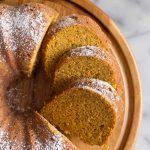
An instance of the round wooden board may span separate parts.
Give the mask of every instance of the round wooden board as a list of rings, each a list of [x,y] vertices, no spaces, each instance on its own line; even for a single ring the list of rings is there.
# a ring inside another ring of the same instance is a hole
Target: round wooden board
[[[79,149],[84,150],[102,150],[106,149],[113,150],[117,149],[124,150],[122,149],[129,150],[133,149],[139,128],[140,123],[141,119],[142,109],[142,96],[140,80],[139,75],[135,61],[131,52],[123,36],[118,29],[111,19],[101,10],[89,1],[87,0],[51,0],[47,1],[41,0],[4,0],[3,2],[7,4],[13,5],[17,5],[22,3],[31,2],[38,2],[43,3],[52,7],[58,11],[59,13],[60,11],[60,16],[63,16],[75,13],[77,14],[81,14],[90,16],[92,19],[96,20],[103,29],[107,34],[111,41],[114,48],[114,54],[120,66],[123,78],[124,84],[124,106],[125,110],[119,123],[116,127],[106,146],[100,147],[94,146],[90,146],[81,142],[80,140],[76,139],[72,139],[72,140]],[[41,86],[45,81],[39,80],[39,83],[42,83],[36,86]],[[38,87],[38,92],[42,91],[42,87]],[[43,77],[40,75],[38,75],[38,77]],[[26,81],[24,82],[28,82],[30,81]],[[27,91],[29,91],[29,87]],[[40,95],[43,96],[43,94]]]

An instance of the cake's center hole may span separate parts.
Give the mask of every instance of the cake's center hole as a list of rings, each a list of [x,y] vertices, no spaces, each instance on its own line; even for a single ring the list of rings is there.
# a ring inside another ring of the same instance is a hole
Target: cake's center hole
[[[15,110],[23,112],[25,111],[32,110],[37,110],[41,109],[45,102],[50,100],[51,92],[51,85],[49,81],[44,72],[39,68],[34,75],[30,78],[24,77],[25,76],[20,77],[11,83],[7,89],[7,91],[6,95],[9,106]]]
[[[23,111],[23,112],[32,108],[32,101],[33,97],[31,96],[33,96],[32,87],[32,79],[25,78],[21,77],[21,78],[14,81],[10,84],[7,90],[7,94],[6,94],[8,102],[10,107],[14,109],[19,111]]]

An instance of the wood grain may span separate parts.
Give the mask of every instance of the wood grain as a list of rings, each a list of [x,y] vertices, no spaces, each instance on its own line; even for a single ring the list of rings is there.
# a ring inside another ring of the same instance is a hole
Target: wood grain
[[[92,18],[97,21],[97,22],[103,29],[110,39],[112,43],[114,50],[114,54],[120,66],[123,78],[124,84],[124,105],[125,111],[120,115],[122,116],[106,146],[101,147],[95,146],[90,146],[82,142],[78,139],[71,139],[81,150],[106,150],[104,149],[113,150],[119,149],[122,150],[129,150],[133,149],[134,145],[138,132],[141,119],[142,109],[142,93],[139,75],[137,67],[134,58],[128,45],[123,36],[114,23],[103,11],[98,8],[88,0],[51,0],[47,1],[41,0],[3,0],[3,4],[4,3],[12,5],[17,5],[22,3],[31,2],[38,2],[46,4],[60,12],[60,17],[63,16],[75,13],[80,14],[86,15]],[[32,83],[30,88],[34,87],[33,86],[34,82],[36,82],[37,91],[34,95],[34,103],[36,97],[37,102],[41,102],[41,98],[48,98],[49,94],[48,95],[48,90],[50,89],[49,85],[45,85],[45,81],[47,84],[47,79],[40,79],[44,77],[43,71],[39,71],[41,67],[39,67],[34,75],[31,80]],[[30,79],[24,79],[22,85],[24,86]],[[42,89],[44,85],[46,90],[44,95]],[[31,95],[31,91],[30,94],[27,86],[26,94]],[[42,104],[40,103],[39,103],[38,110]]]

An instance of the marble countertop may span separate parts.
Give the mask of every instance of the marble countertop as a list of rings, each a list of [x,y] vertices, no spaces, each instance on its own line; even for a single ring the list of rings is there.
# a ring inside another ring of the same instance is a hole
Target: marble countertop
[[[131,48],[137,62],[139,69],[142,81],[144,98],[144,106],[142,122],[139,135],[137,142],[135,146],[135,150],[149,150],[150,148],[150,90],[150,38],[150,0],[91,0],[109,15],[115,22],[123,33],[127,40]]]

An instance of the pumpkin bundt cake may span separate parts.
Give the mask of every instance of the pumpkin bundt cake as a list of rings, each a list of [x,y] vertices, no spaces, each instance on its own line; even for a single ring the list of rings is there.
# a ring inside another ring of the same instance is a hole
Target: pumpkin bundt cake
[[[42,4],[34,3],[29,3],[18,6],[11,6],[0,4],[0,150],[71,150],[77,149],[66,136],[68,136],[70,139],[76,137],[91,145],[103,145],[111,134],[119,117],[120,108],[122,108],[122,104],[120,99],[122,88],[122,81],[118,65],[112,53],[112,48],[109,39],[98,24],[88,17],[80,15],[73,15],[64,17],[60,19],[55,23],[58,16],[57,12],[51,8]],[[43,106],[46,101],[44,96],[48,93],[41,88],[51,89],[54,80],[54,90],[52,96],[48,95],[49,102]],[[32,74],[39,56],[42,56],[43,63],[39,64],[38,68],[32,76]],[[42,90],[42,94],[35,94]],[[37,111],[41,109],[41,116]],[[39,51],[42,44],[41,54]],[[62,135],[61,130],[65,135]],[[45,76],[46,72],[48,77]]]
[[[97,47],[93,46],[82,46],[84,47],[79,47],[75,49],[73,49],[65,53],[59,61],[55,68],[54,87],[54,93],[56,94],[63,90],[63,88],[73,80],[79,79],[82,78],[93,78],[105,81],[112,85],[119,93],[120,95],[121,91],[121,87],[122,85],[121,80],[121,76],[120,74],[118,65],[113,55],[107,51],[104,51]]]
[[[111,45],[109,40],[98,24],[87,16],[77,15],[70,15],[72,16],[68,16],[64,17],[57,21],[57,23],[51,27],[46,35],[46,36],[42,45],[43,57],[44,64],[45,68],[45,70],[50,78],[51,79],[52,79],[52,75],[53,69],[56,63],[59,59],[59,57],[69,50],[78,47],[87,45],[96,46],[102,49],[106,50],[111,51]]]
[[[45,120],[41,115],[34,111],[34,107],[30,110],[26,109],[21,109],[17,107],[13,107],[10,103],[14,103],[15,99],[9,102],[8,97],[9,96],[7,90],[11,83],[17,78],[21,78],[21,73],[25,73],[26,75],[30,76],[34,67],[35,62],[37,58],[37,54],[39,50],[40,45],[46,31],[52,21],[58,14],[52,9],[44,5],[34,3],[30,3],[15,7],[0,4],[0,150],[60,150],[58,149],[67,150],[75,150],[76,148],[69,140]],[[16,96],[20,94],[18,90],[14,93]]]
[[[9,54],[9,58],[12,66],[16,69],[17,68],[29,76],[31,75],[33,68],[35,64],[38,53],[41,43],[48,28],[52,22],[56,20],[58,13],[53,9],[41,4],[31,3],[27,3],[29,4],[23,4],[19,6],[5,6],[5,8],[4,8],[1,3],[0,26],[0,39],[0,50],[2,50],[6,49]]]
[[[93,145],[101,145],[105,143],[110,135],[113,129],[116,122],[116,118],[119,116],[118,110],[118,106],[120,102],[120,98],[114,88],[106,82],[100,80],[94,79],[80,79],[75,81],[65,90],[60,94],[54,97],[55,98],[42,108],[41,114],[50,122],[60,129],[65,134],[69,137],[78,137],[86,143]]]

